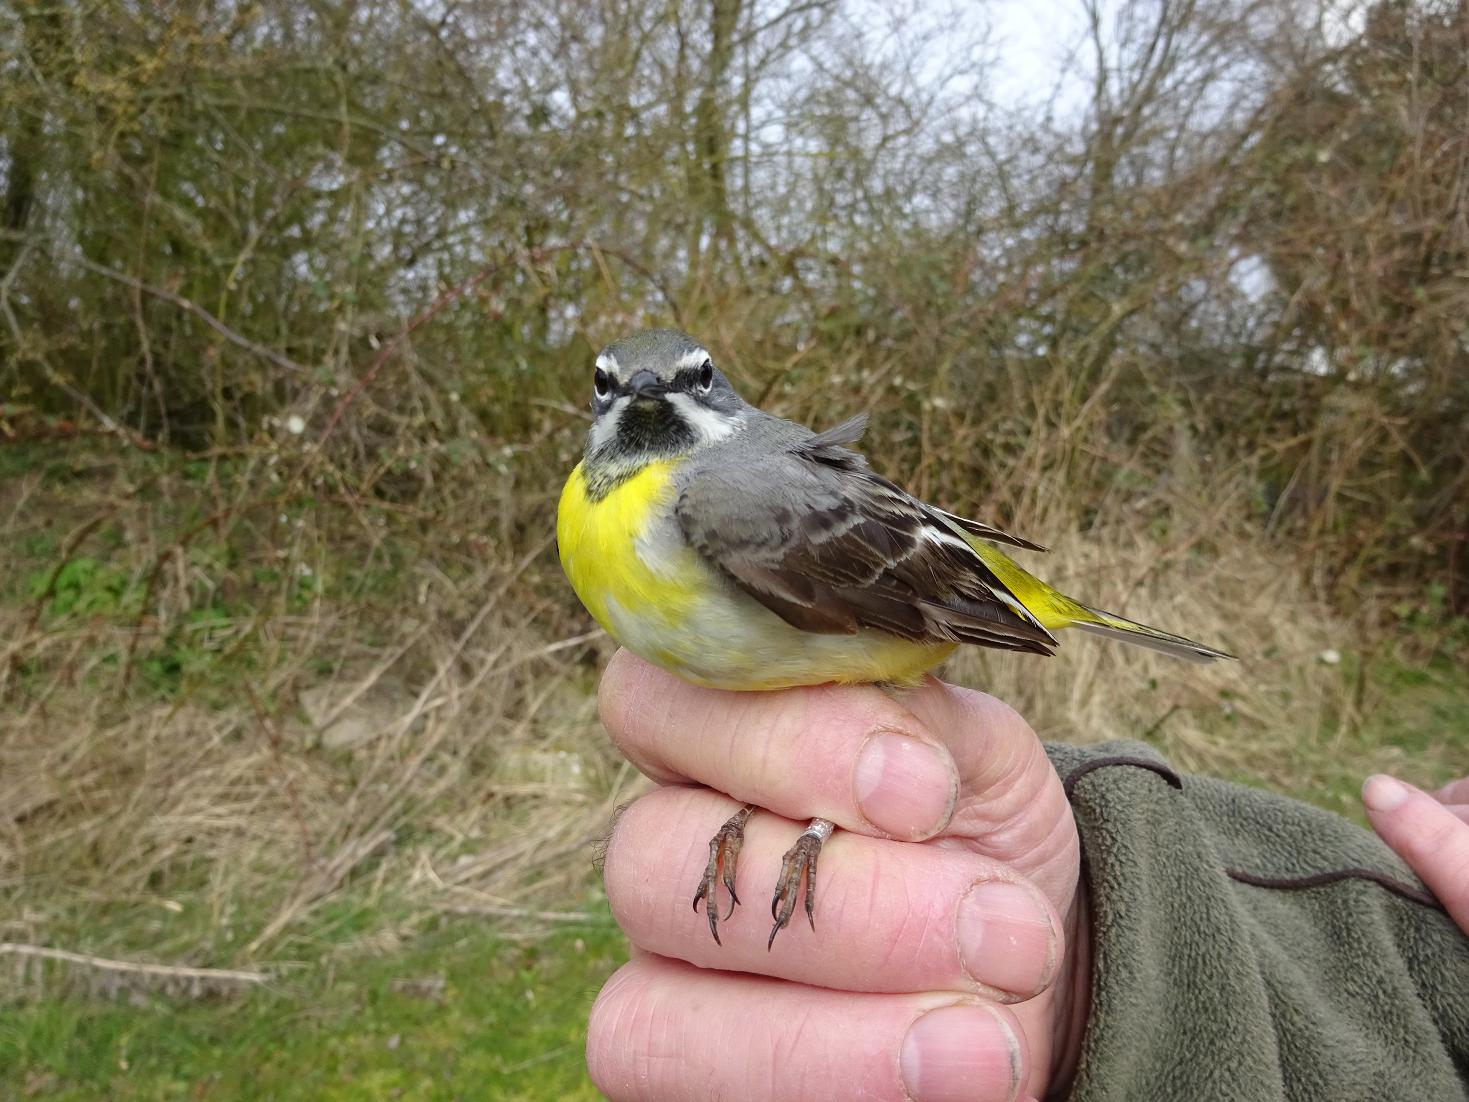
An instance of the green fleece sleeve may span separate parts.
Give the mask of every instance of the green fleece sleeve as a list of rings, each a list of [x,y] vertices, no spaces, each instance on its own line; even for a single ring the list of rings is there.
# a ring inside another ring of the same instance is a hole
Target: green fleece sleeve
[[[1206,778],[1178,775],[1147,745],[1128,742],[1082,748],[1062,745],[1046,747],[1068,793],[1081,838],[1094,948],[1090,1011],[1080,1065],[1068,1096],[1076,1102],[1135,1102],[1139,1100],[1469,1100],[1469,941],[1402,862],[1377,837],[1340,817],[1274,794]]]

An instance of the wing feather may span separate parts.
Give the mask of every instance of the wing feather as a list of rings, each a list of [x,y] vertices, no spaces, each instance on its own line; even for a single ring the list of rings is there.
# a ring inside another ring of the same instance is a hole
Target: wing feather
[[[918,642],[962,642],[1050,655],[1055,640],[970,547],[965,534],[996,531],[930,507],[870,470],[863,457],[840,446],[858,439],[866,418],[856,418],[827,431],[768,449],[744,447],[734,463],[730,451],[693,461],[682,481],[676,511],[687,541],[744,590],[798,629],[826,634],[851,634],[868,627]],[[1018,546],[1035,546],[1008,536]]]
[[[868,425],[869,415],[865,412],[856,415],[820,433],[814,435],[808,443],[808,447],[844,446],[857,442],[865,432]]]
[[[1027,539],[1010,534],[982,522],[966,518],[937,508],[929,507],[948,521],[969,533],[989,541],[1007,544],[1028,550],[1044,552],[1048,549]]]

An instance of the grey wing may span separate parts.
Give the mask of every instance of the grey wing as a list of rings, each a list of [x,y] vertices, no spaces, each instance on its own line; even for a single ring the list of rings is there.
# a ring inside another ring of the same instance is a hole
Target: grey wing
[[[757,448],[720,449],[690,469],[681,486],[676,511],[687,541],[749,594],[798,629],[825,634],[852,633],[867,627],[919,642],[961,642],[1050,655],[1055,640],[982,561],[964,537],[959,522],[917,500],[869,469],[861,456],[838,446],[855,438],[851,425],[767,451]]]
[[[968,533],[990,541],[1007,544],[1028,550],[1044,552],[1046,548],[1027,539],[1012,535],[985,523],[971,519],[931,506],[925,506],[930,514],[935,514]],[[856,443],[865,432],[868,422],[868,415],[864,413],[853,417],[805,441],[804,450],[808,452],[833,450],[838,446]]]

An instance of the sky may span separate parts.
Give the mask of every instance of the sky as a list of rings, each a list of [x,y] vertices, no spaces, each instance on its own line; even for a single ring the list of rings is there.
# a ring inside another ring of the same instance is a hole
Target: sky
[[[1055,110],[1062,120],[1085,106],[1086,86],[1071,71],[1070,55],[1086,29],[1083,0],[900,0],[850,0],[842,7],[854,24],[881,37],[891,27],[952,29],[925,44],[921,71],[914,74],[920,84],[973,59],[968,54],[979,37],[986,37],[986,91],[1001,105],[1020,107],[1042,107],[1063,79],[1062,94]],[[1104,13],[1109,15],[1123,0],[1098,0]]]
[[[990,25],[997,64],[990,74],[991,90],[997,101],[1017,106],[1043,104],[1062,81],[1056,109],[1061,117],[1081,109],[1087,89],[1071,70],[1070,57],[1085,30],[1085,18],[1080,0],[990,0],[982,6]],[[1103,2],[1104,11],[1113,5]]]

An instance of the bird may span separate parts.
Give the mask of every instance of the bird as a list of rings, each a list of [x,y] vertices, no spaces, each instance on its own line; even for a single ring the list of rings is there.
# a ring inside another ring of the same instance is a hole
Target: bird
[[[767,690],[829,683],[878,685],[897,691],[913,686],[962,644],[1051,656],[1060,629],[1071,628],[1201,663],[1233,657],[1223,651],[1075,601],[1020,566],[1001,546],[1039,553],[1041,545],[924,502],[874,470],[854,446],[868,426],[865,413],[820,432],[763,411],[742,399],[705,346],[679,330],[660,328],[639,331],[603,347],[593,365],[590,431],[559,499],[556,532],[560,562],[580,601],[604,630],[628,650],[696,685],[729,690]],[[815,818],[784,857],[772,901],[768,949],[791,918],[803,886],[805,915],[814,930],[817,860],[835,824]],[[692,899],[696,914],[702,901],[712,937],[720,943],[718,885],[730,894],[728,922],[736,907],[735,870],[745,825],[757,807],[747,803],[710,839],[708,864]]]

